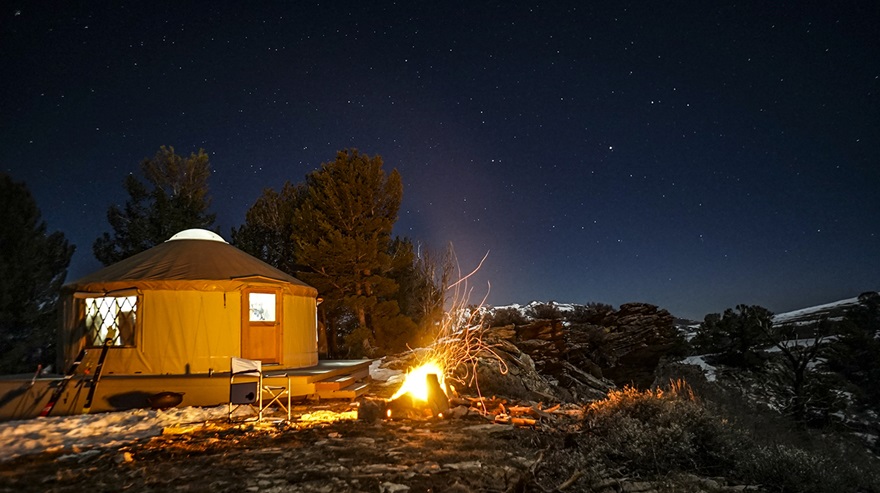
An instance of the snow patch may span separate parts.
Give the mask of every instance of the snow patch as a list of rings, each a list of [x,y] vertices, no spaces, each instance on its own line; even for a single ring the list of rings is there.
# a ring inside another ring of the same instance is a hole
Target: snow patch
[[[817,339],[813,338],[803,338],[801,339],[794,339],[782,341],[781,340],[780,345],[787,348],[804,347],[810,347],[814,345]],[[766,352],[771,353],[776,353],[781,352],[779,345],[774,345],[765,349]],[[838,336],[831,336],[823,337],[821,343],[827,343],[832,342],[838,339]]]
[[[225,404],[212,408],[187,407],[164,410],[147,410],[139,409],[128,411],[81,415],[36,418],[28,420],[19,420],[0,423],[0,462],[8,461],[20,456],[50,452],[69,452],[68,456],[85,453],[85,449],[115,448],[142,438],[161,435],[164,427],[203,422],[227,418],[228,408]]]
[[[378,381],[392,383],[390,380],[394,380],[399,375],[403,374],[403,370],[396,370],[380,367],[384,360],[384,358],[373,361],[369,368],[370,376],[374,381]]]
[[[814,306],[780,314],[773,316],[773,324],[781,324],[813,314],[830,311],[847,307],[858,305],[859,301],[858,297],[854,297],[826,304]]]
[[[696,366],[700,367],[704,374],[707,381],[712,382],[716,381],[716,368],[705,361],[704,357],[709,355],[701,355],[697,356],[690,356],[681,361],[681,364]]]

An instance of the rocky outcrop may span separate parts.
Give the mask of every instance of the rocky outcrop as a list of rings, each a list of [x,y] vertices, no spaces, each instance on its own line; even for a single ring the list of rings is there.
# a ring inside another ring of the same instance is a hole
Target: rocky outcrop
[[[620,306],[618,310],[607,314],[602,321],[602,334],[593,353],[602,369],[603,375],[619,386],[632,385],[641,388],[648,388],[654,380],[654,372],[663,357],[676,349],[682,342],[674,325],[674,317],[667,311],[647,303],[629,303]],[[572,326],[572,331],[578,330]]]
[[[563,320],[538,320],[527,324],[492,327],[486,332],[493,338],[509,342],[531,357],[538,372],[579,398],[601,398],[613,384],[620,386],[631,384],[641,388],[648,388],[653,381],[653,373],[662,358],[681,342],[674,324],[674,318],[667,311],[646,303],[628,303],[621,306],[619,310],[594,310],[577,323],[569,323]]]
[[[613,383],[603,378],[600,369],[579,349],[581,345],[571,343],[568,330],[561,321],[538,321],[530,324],[518,326],[513,325],[488,329],[486,340],[505,348],[506,352],[511,353],[515,350],[522,353],[531,360],[534,368],[550,385],[554,395],[565,401],[586,401],[604,398],[609,390],[614,387]]]
[[[480,336],[484,349],[470,361],[462,364],[454,373],[462,390],[469,392],[479,391],[483,395],[504,395],[512,398],[541,401],[582,402],[605,398],[610,389],[630,383],[644,389],[652,385],[654,372],[660,360],[679,341],[672,317],[666,310],[644,303],[623,304],[617,312],[610,308],[588,312],[575,324],[562,319],[544,320],[486,328]],[[417,361],[425,359],[429,348],[387,358],[384,367],[403,370],[417,365]]]

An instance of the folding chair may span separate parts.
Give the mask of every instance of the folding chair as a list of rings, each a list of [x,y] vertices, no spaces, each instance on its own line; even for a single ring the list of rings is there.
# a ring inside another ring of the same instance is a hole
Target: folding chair
[[[285,372],[276,372],[274,373],[266,373],[262,374],[262,382],[261,387],[263,391],[269,395],[269,400],[262,400],[262,409],[264,410],[276,403],[287,415],[287,420],[290,421],[291,417],[291,398],[290,394],[291,382],[290,376]],[[266,379],[277,381],[281,379],[286,379],[286,386],[282,385],[274,385],[266,383]],[[281,399],[286,397],[286,405]]]
[[[258,422],[262,417],[262,394],[260,390],[262,383],[261,361],[232,357],[231,362],[230,387],[230,398],[228,412],[228,420],[232,420],[233,412],[242,406],[246,406],[255,412]]]
[[[262,421],[265,410],[272,405],[276,404],[287,413],[287,420],[291,419],[290,390],[290,377],[285,373],[263,373],[261,361],[234,357],[231,361],[230,388],[230,400],[228,410],[228,419],[232,421],[232,415],[239,407],[246,406],[256,413],[256,421]],[[278,380],[282,378],[287,378],[287,386],[267,384],[264,379]],[[268,394],[268,400],[263,398],[264,393]],[[286,404],[281,400],[286,396]]]

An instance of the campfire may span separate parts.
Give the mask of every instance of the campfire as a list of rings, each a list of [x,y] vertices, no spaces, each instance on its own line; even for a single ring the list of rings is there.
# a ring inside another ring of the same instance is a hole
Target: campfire
[[[434,418],[443,418],[450,408],[459,406],[458,397],[449,380],[454,380],[463,387],[476,386],[478,359],[482,357],[496,359],[500,373],[507,373],[506,364],[494,351],[492,346],[483,343],[482,336],[484,327],[481,310],[468,308],[466,301],[468,296],[467,279],[479,269],[486,257],[484,257],[474,271],[458,280],[449,287],[453,292],[451,308],[445,312],[438,332],[426,355],[422,356],[418,365],[408,371],[402,385],[390,399],[383,404],[381,415],[386,419],[429,417]],[[484,299],[478,306],[483,306]]]
[[[399,389],[388,399],[367,399],[360,401],[357,413],[359,420],[371,422],[382,420],[407,420],[458,419],[467,417],[495,423],[517,427],[536,427],[541,422],[557,422],[561,419],[577,421],[582,418],[583,410],[580,406],[571,405],[564,408],[559,404],[546,407],[542,403],[534,402],[512,401],[503,398],[482,396],[470,397],[457,394],[449,381],[442,365],[434,361],[417,366],[409,371]]]
[[[428,414],[432,417],[442,418],[444,413],[449,409],[449,392],[446,386],[444,371],[440,364],[435,361],[431,361],[415,368],[408,372],[402,385],[386,404],[385,417],[389,419],[399,417],[416,417],[412,414]]]
[[[467,279],[479,269],[486,257],[485,256],[476,269],[450,286],[454,291],[452,306],[444,315],[433,343],[426,350],[419,363],[408,371],[403,383],[390,399],[365,400],[359,404],[358,419],[372,421],[383,419],[431,419],[479,414],[484,417],[495,414],[487,403],[493,399],[487,400],[480,393],[477,377],[477,367],[481,360],[494,361],[500,374],[506,374],[508,370],[505,360],[495,352],[493,344],[488,344],[483,341],[484,326],[481,309],[467,308]],[[451,380],[461,385],[463,389],[476,389],[477,398],[462,398],[456,393]],[[498,408],[498,412],[507,416],[507,412],[502,403]],[[483,306],[485,299],[478,306]]]

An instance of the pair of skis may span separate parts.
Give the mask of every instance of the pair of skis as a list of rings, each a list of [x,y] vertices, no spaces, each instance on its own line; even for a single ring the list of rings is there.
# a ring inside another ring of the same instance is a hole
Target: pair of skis
[[[82,361],[89,351],[83,348],[55,390],[47,403],[41,411],[40,416],[43,417],[49,416],[75,374]],[[112,344],[112,340],[108,338],[103,345],[94,374],[89,383],[89,390],[83,410],[83,414],[89,413],[91,408],[96,389],[101,376],[104,363],[109,349]]]

